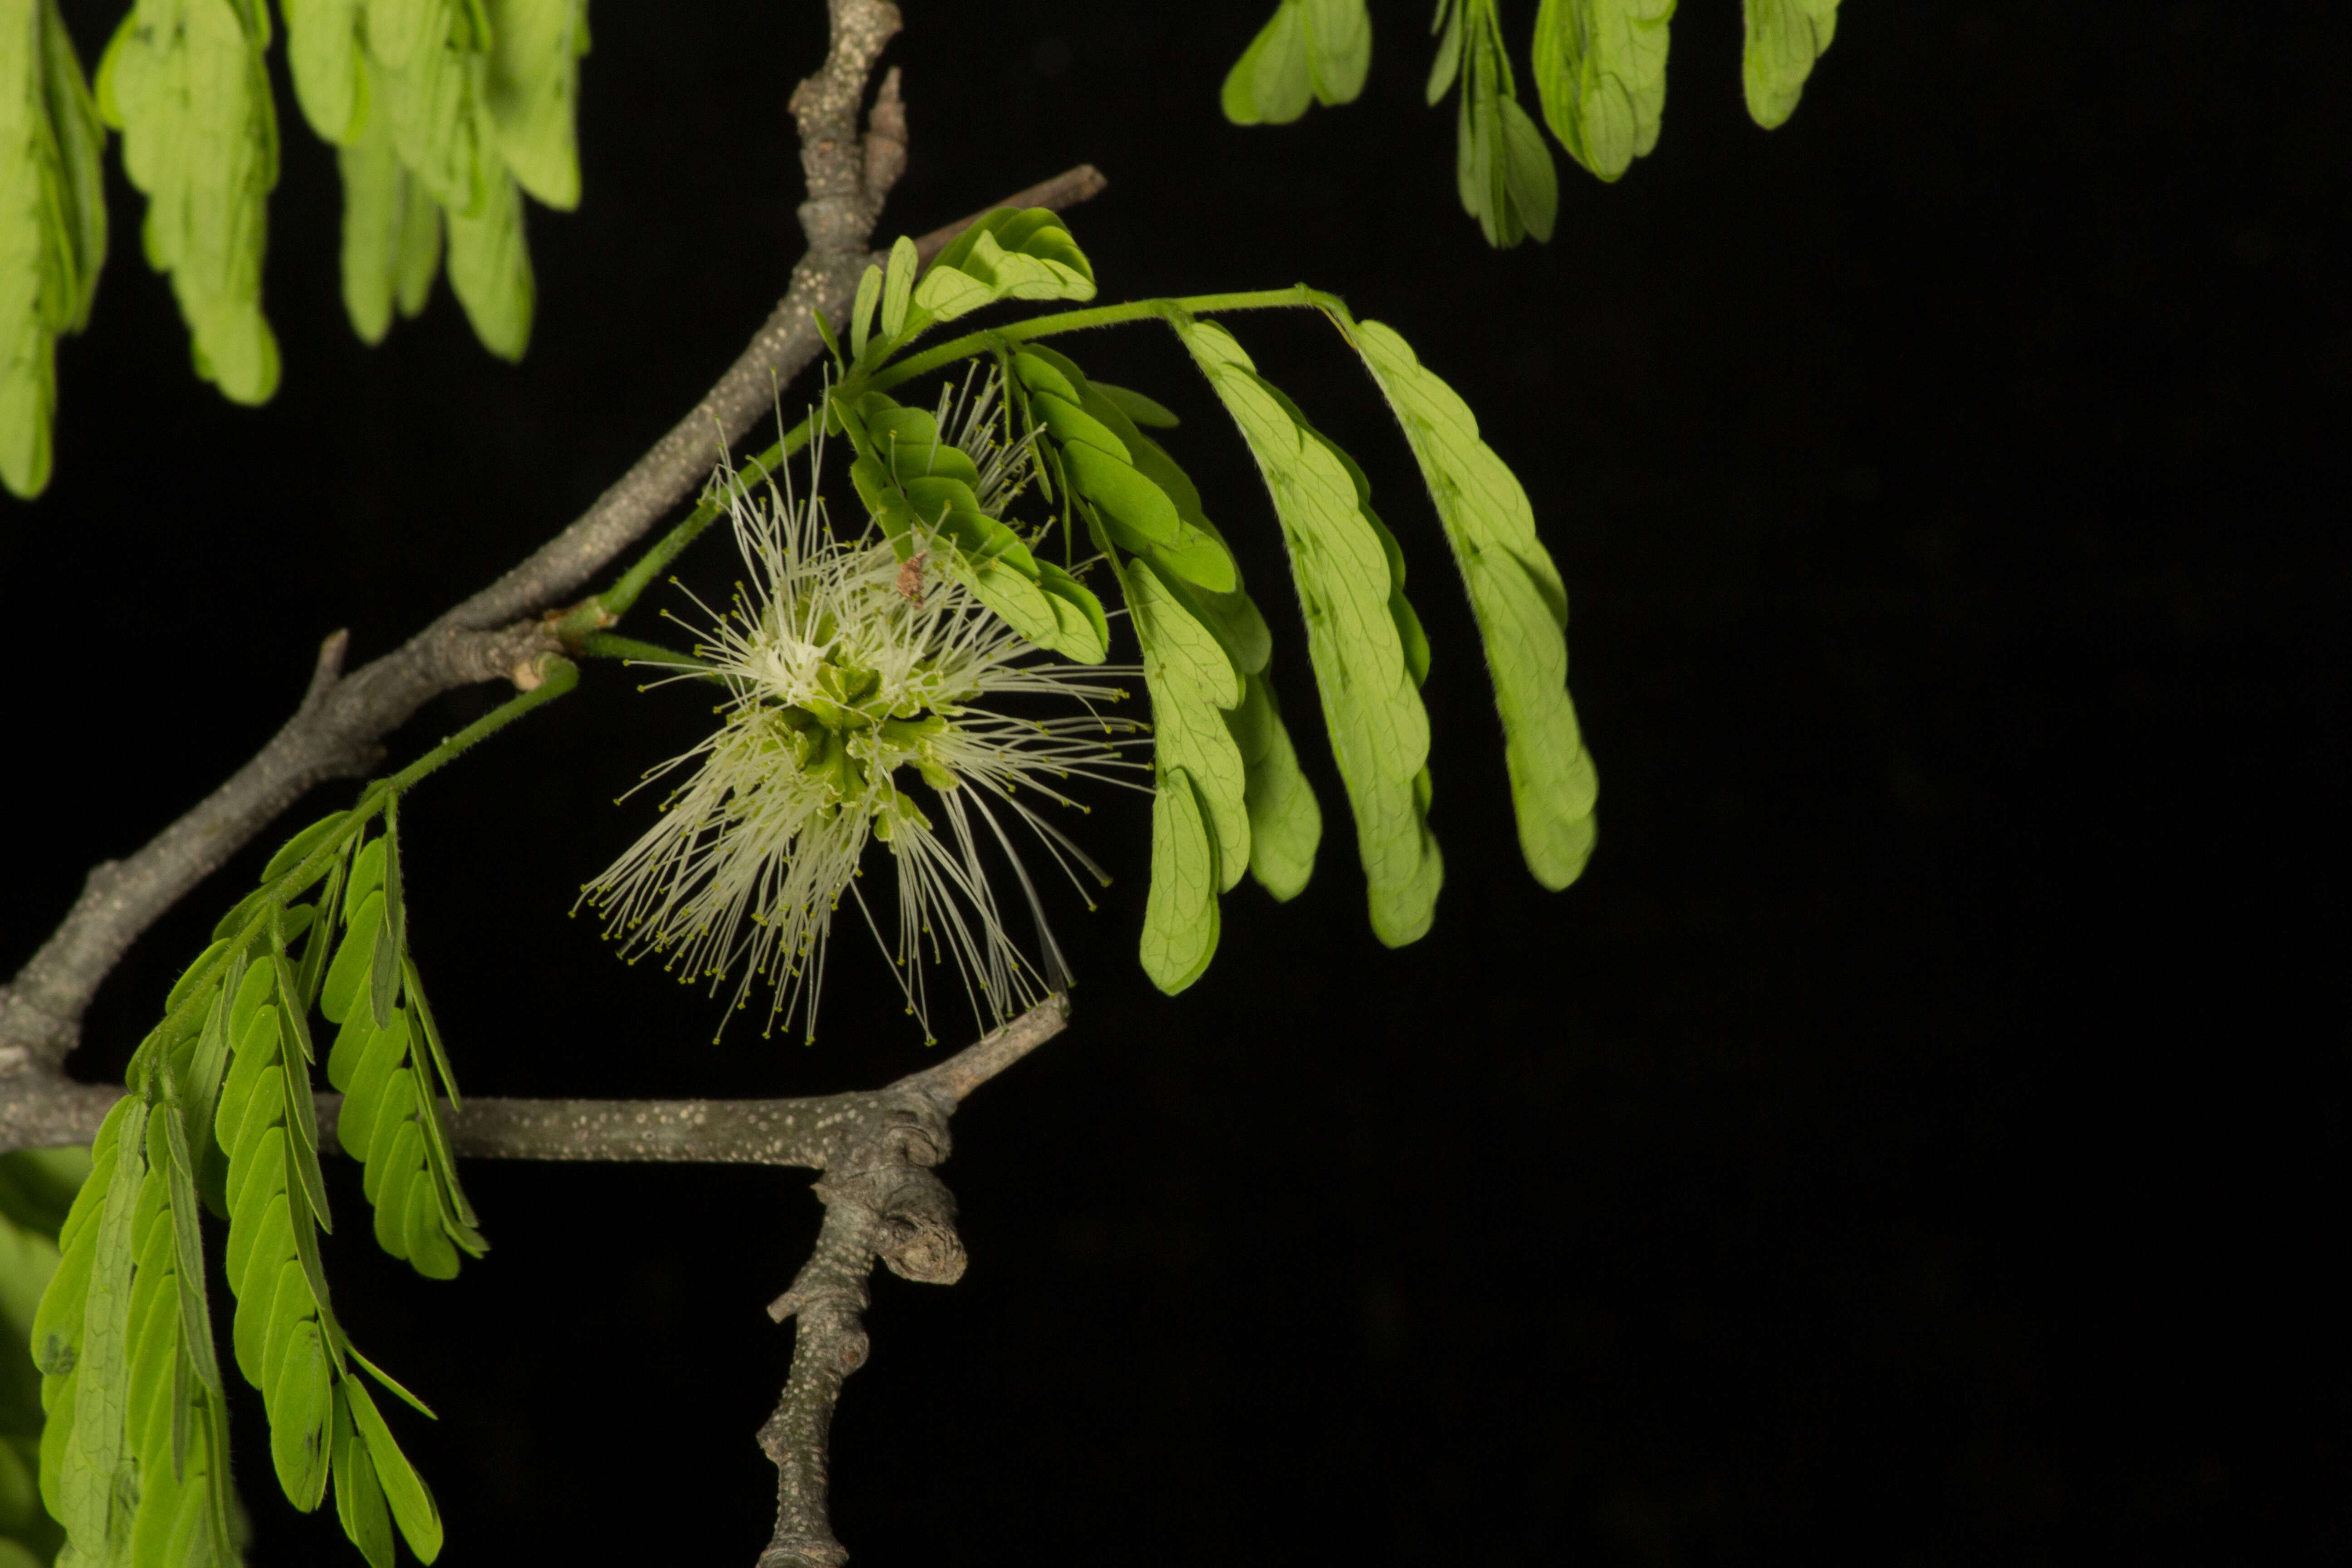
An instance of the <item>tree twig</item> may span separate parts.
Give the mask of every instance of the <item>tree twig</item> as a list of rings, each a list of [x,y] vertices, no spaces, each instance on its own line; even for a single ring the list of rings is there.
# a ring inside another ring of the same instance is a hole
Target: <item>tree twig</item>
[[[966,1254],[955,1226],[955,1199],[932,1169],[949,1153],[948,1119],[963,1098],[1066,1026],[1067,1007],[1058,996],[931,1069],[911,1075],[860,1104],[860,1118],[827,1151],[824,1179],[814,1186],[826,1209],[817,1243],[789,1289],[768,1308],[773,1319],[797,1321],[793,1361],[778,1406],[760,1433],[760,1442],[778,1468],[778,1521],[758,1568],[837,1568],[849,1555],[831,1530],[828,1501],[830,1422],[845,1378],[865,1363],[871,1348],[861,1317],[869,1301],[867,1280],[877,1258],[901,1277],[925,1283],[953,1283],[965,1270]]]
[[[386,737],[442,690],[501,677],[530,687],[541,658],[559,648],[548,621],[524,618],[573,594],[688,493],[820,350],[812,311],[844,316],[869,258],[867,242],[882,203],[904,167],[908,131],[895,68],[885,78],[859,135],[859,110],[875,60],[901,24],[887,0],[829,0],[833,32],[826,62],[792,97],[809,194],[798,213],[809,244],[781,304],[713,390],[582,516],[498,581],[449,610],[399,648],[343,677],[346,633],[327,638],[301,706],[258,754],[194,809],[126,859],[100,865],[61,925],[0,993],[0,1150],[89,1142],[121,1089],[73,1082],[62,1071],[92,995],[131,942],[173,903],[314,784],[371,769]],[[832,1532],[827,1509],[829,1424],[845,1378],[866,1361],[867,1280],[877,1258],[908,1279],[950,1284],[965,1268],[952,1194],[931,1169],[949,1154],[948,1120],[968,1094],[1066,1026],[1067,1003],[1057,995],[946,1061],[872,1093],[747,1102],[478,1100],[446,1110],[454,1151],[465,1157],[760,1163],[817,1167],[825,1217],[815,1251],[770,1313],[798,1320],[793,1369],[776,1411],[759,1436],[779,1470],[778,1522],[760,1568],[836,1568],[848,1556]],[[1085,164],[997,205],[1062,207],[1091,198],[1106,182]],[[923,236],[918,250],[927,261],[981,214]],[[320,1140],[332,1145],[341,1097],[318,1096]]]
[[[866,245],[883,198],[903,166],[908,132],[895,70],[882,83],[862,139],[856,133],[858,101],[875,57],[898,26],[897,9],[877,0],[835,0],[835,39],[826,65],[793,96],[812,195],[800,213],[810,242],[782,302],[712,391],[571,525],[495,583],[450,609],[400,647],[344,676],[345,633],[327,638],[302,705],[262,750],[205,799],[131,856],[95,867],[79,899],[47,942],[0,991],[0,1140],[36,1140],[80,1113],[48,1079],[79,1041],[80,1020],[99,985],[130,946],[160,915],[316,784],[365,773],[381,757],[383,739],[441,692],[478,681],[513,678],[558,644],[534,614],[574,593],[703,481],[718,452],[771,409],[775,387],[798,376],[822,349],[810,310],[844,315],[869,256]],[[1100,174],[1084,164],[998,205],[1063,206],[1087,199],[1104,186]],[[969,217],[924,237],[929,255],[974,220]]]

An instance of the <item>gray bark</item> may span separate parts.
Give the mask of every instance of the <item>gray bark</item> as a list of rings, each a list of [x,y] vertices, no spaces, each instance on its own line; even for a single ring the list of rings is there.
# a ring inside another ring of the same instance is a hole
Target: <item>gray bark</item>
[[[882,203],[905,165],[907,126],[895,68],[885,78],[859,132],[859,111],[876,59],[901,24],[887,0],[829,0],[833,31],[827,59],[792,96],[809,195],[798,212],[809,245],[775,310],[713,389],[579,518],[498,580],[446,612],[401,647],[345,675],[346,633],[328,637],[298,710],[257,754],[198,805],[128,858],[98,865],[56,931],[0,990],[0,1151],[89,1142],[122,1087],[75,1082],[62,1068],[99,985],[152,922],[316,784],[373,770],[390,734],[435,697],[458,686],[502,679],[535,687],[541,659],[562,650],[552,626],[565,603],[687,497],[822,349],[812,312],[846,317]],[[873,1092],[765,1102],[476,1100],[443,1108],[455,1152],[467,1158],[757,1163],[817,1168],[826,1215],[815,1252],[771,1315],[799,1321],[793,1364],[781,1404],[759,1438],[780,1469],[778,1525],[761,1568],[845,1562],[826,1517],[826,1431],[844,1378],[866,1360],[866,1281],[877,1257],[905,1279],[949,1284],[964,1269],[952,1195],[931,1169],[949,1153],[948,1120],[963,1097],[1066,1026],[1067,1004],[1058,995],[938,1066]],[[1102,190],[1103,176],[1083,164],[996,205],[1061,208]],[[332,1148],[341,1096],[317,1095],[321,1144]],[[917,247],[927,261],[980,215],[924,235]]]

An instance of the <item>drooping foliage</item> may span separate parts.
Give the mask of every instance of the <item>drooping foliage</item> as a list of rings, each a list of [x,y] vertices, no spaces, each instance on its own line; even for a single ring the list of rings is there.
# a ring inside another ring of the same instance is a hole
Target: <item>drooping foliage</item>
[[[0,0],[0,483],[22,498],[39,494],[52,468],[56,338],[86,323],[106,245],[101,165],[106,126],[120,132],[125,174],[147,200],[141,238],[150,267],[167,275],[189,332],[195,374],[240,404],[267,402],[280,381],[280,354],[261,300],[269,195],[277,181],[280,132],[268,63],[276,31],[268,0],[132,0],[88,86],[54,0]],[[395,316],[418,314],[442,270],[484,347],[514,360],[529,342],[535,296],[521,197],[567,211],[581,198],[575,129],[580,59],[588,47],[585,0],[278,0],[289,70],[302,119],[338,152],[344,190],[341,273],[347,313],[362,341],[382,342]]]
[[[1595,777],[1566,689],[1565,595],[1522,487],[1483,439],[1466,406],[1387,326],[1356,322],[1337,299],[1307,289],[1139,302],[1027,320],[911,353],[934,324],[1006,300],[1093,300],[1094,270],[1049,212],[991,214],[923,270],[905,240],[859,289],[819,418],[851,439],[858,498],[899,556],[956,575],[1034,645],[1080,663],[1101,662],[1119,645],[1107,601],[1123,607],[1152,711],[1152,858],[1139,957],[1154,983],[1173,993],[1196,982],[1214,956],[1221,900],[1248,871],[1279,900],[1295,896],[1308,881],[1324,822],[1276,693],[1268,623],[1200,492],[1161,440],[1176,418],[1152,397],[1097,381],[1045,339],[1081,327],[1157,319],[1173,329],[1242,435],[1264,477],[1306,632],[1316,692],[1353,821],[1373,932],[1391,946],[1417,940],[1433,921],[1444,865],[1431,821],[1430,730],[1420,693],[1432,652],[1406,591],[1406,552],[1373,506],[1363,469],[1265,377],[1213,311],[1287,305],[1321,309],[1358,349],[1406,430],[1486,641],[1527,862],[1544,886],[1560,888],[1579,875],[1591,844]],[[892,395],[903,382],[977,361],[994,365],[1051,515],[1029,522],[978,501],[970,459],[942,438],[938,419]]]
[[[57,394],[54,345],[58,335],[79,331],[88,320],[106,248],[107,233],[100,159],[105,134],[81,68],[54,0],[0,0],[0,482],[17,496],[37,496],[46,486],[52,467],[51,429]]]
[[[1571,158],[1602,181],[1614,181],[1656,144],[1664,110],[1669,27],[1677,0],[1539,0],[1532,37],[1533,75],[1544,121]],[[1558,195],[1549,153],[1518,99],[1497,0],[1438,0],[1431,31],[1438,40],[1425,94],[1433,106],[1458,82],[1457,169],[1460,201],[1493,246],[1507,248],[1528,236],[1548,241],[1553,229]],[[1361,0],[1285,0],[1226,77],[1223,112],[1235,124],[1284,123],[1299,118],[1313,101],[1329,106],[1352,101],[1360,92],[1370,57],[1370,26]],[[1777,128],[1792,113],[1813,65],[1833,37],[1838,0],[1743,0],[1746,35],[1742,78],[1750,117],[1764,129]]]
[[[324,1070],[344,1095],[336,1140],[363,1168],[376,1241],[430,1278],[447,1279],[486,1247],[457,1179],[436,1097],[456,1098],[454,1080],[409,948],[400,869],[396,792],[382,791],[357,810],[335,813],[291,838],[268,863],[261,886],[218,922],[214,942],[175,984],[91,1151],[91,1170],[57,1237],[60,1257],[28,1329],[47,1420],[39,1447],[39,1493],[78,1561],[152,1565],[228,1564],[239,1560],[237,1510],[231,1496],[225,1377],[205,1275],[202,1214],[226,1220],[231,1365],[260,1395],[268,1419],[271,1470],[288,1500],[307,1512],[333,1493],[341,1526],[374,1568],[392,1568],[395,1531],[428,1563],[441,1549],[439,1514],[361,1373],[421,1410],[425,1407],[353,1347],[332,1305],[319,1240],[332,1229],[314,1095],[313,1007],[341,1026]]]
[[[812,419],[745,467],[769,476],[817,431],[848,441],[871,591],[823,601],[903,619],[938,577],[970,592],[955,610],[1069,666],[1139,674],[1150,705],[1149,763],[1150,817],[1150,880],[1138,956],[1154,984],[1172,994],[1199,982],[1216,954],[1223,900],[1248,872],[1278,901],[1309,881],[1325,822],[1277,695],[1271,627],[1227,537],[1171,448],[1179,419],[1156,397],[1097,379],[1048,340],[1087,327],[1158,321],[1172,331],[1257,463],[1304,628],[1315,695],[1352,824],[1373,934],[1399,946],[1430,929],[1443,881],[1423,685],[1433,654],[1407,592],[1407,551],[1376,510],[1363,468],[1270,380],[1216,315],[1280,307],[1318,310],[1358,352],[1404,430],[1473,606],[1493,685],[1526,862],[1547,888],[1574,880],[1591,847],[1595,779],[1566,689],[1565,595],[1525,492],[1460,399],[1392,330],[1311,289],[1147,300],[1020,319],[922,347],[938,328],[1006,303],[1094,300],[1096,269],[1056,215],[992,212],[925,265],[903,238],[864,278],[843,331],[818,320],[834,360]],[[278,1488],[305,1511],[334,1497],[341,1528],[375,1568],[392,1568],[397,1539],[427,1563],[441,1548],[440,1517],[370,1384],[424,1408],[354,1347],[332,1303],[321,1246],[336,1227],[321,1159],[337,1147],[358,1163],[373,1240],[430,1279],[449,1279],[486,1247],[444,1121],[459,1091],[410,942],[400,806],[415,782],[511,717],[571,689],[577,670],[556,659],[539,686],[285,843],[171,992],[92,1150],[89,1176],[63,1215],[28,1335],[40,1384],[37,1489],[76,1558],[154,1568],[232,1563],[241,1552],[228,1450],[228,1368],[261,1394]],[[805,723],[782,714],[773,760],[847,802],[854,773],[907,769],[903,781],[857,784],[901,826],[924,816],[912,795],[926,787],[970,841],[957,790],[1032,791],[1065,804],[1044,766],[991,771],[928,749],[970,715],[896,711],[879,671],[818,661],[805,688]],[[585,609],[601,628],[717,513],[710,500]],[[906,383],[937,374],[983,381],[988,433],[973,437],[974,404],[901,402]],[[225,1221],[226,1314],[206,1291],[203,1215]],[[837,649],[840,628],[813,609],[794,647]],[[319,1076],[342,1095],[335,1123],[320,1126]],[[922,836],[876,829],[874,839],[899,855]],[[861,750],[839,742],[869,728],[895,740]]]

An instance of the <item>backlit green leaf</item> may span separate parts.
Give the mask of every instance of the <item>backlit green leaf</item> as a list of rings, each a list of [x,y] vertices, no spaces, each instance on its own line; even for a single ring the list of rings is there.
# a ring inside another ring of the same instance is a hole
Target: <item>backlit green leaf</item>
[[[1517,479],[1479,437],[1474,415],[1446,384],[1421,365],[1404,340],[1381,322],[1365,321],[1350,334],[1404,429],[1443,521],[1479,624],[1501,718],[1523,851],[1533,874],[1548,888],[1562,888],[1579,875],[1592,847],[1597,779],[1566,689],[1566,595],[1557,570],[1537,535],[1531,506]]]
[[[999,209],[987,215],[950,242],[926,270],[913,289],[912,307],[943,322],[1003,299],[1091,300],[1096,291],[1092,268],[1060,217],[1045,208]]]
[[[1153,983],[1168,994],[1179,994],[1199,978],[1213,957],[1220,931],[1216,851],[1189,775],[1180,768],[1159,773],[1152,811],[1152,867],[1139,952],[1143,968]]]
[[[105,249],[106,226],[100,160],[105,133],[54,0],[0,0],[0,484],[26,499],[45,489],[52,465],[51,428],[56,399],[54,342],[58,333],[78,331],[87,321]]]
[[[1304,114],[1314,95],[1307,27],[1303,0],[1284,0],[1228,73],[1220,99],[1226,118],[1236,125],[1288,123]]]
[[[403,1454],[364,1386],[354,1378],[341,1384],[350,1404],[352,1418],[369,1452],[394,1519],[412,1550],[427,1565],[436,1560],[442,1544],[442,1523],[430,1493]]]
[[[126,1096],[109,1119],[118,1117],[116,1157],[97,1228],[81,1321],[73,1427],[66,1444],[60,1475],[61,1518],[76,1552],[103,1562],[123,1548],[131,1522],[129,1502],[137,1496],[128,1426],[131,1364],[129,1325],[133,1268],[133,1218],[147,1172],[147,1106],[136,1094]]]
[[[274,394],[279,373],[278,347],[259,308],[268,198],[278,174],[278,130],[264,58],[268,37],[267,13],[229,0],[138,0],[109,47],[100,70],[99,106],[122,132],[124,171],[149,200],[142,233],[149,264],[168,274],[192,336],[194,368],[234,401],[257,405]]]
[[[287,28],[287,54],[297,99],[311,129],[323,140],[340,146],[352,140],[368,108],[361,45],[362,0],[278,0]]]
[[[1188,321],[1178,331],[1248,441],[1276,507],[1305,619],[1327,725],[1355,817],[1375,933],[1391,946],[1414,941],[1428,929],[1443,873],[1441,857],[1424,822],[1429,727],[1390,605],[1392,591],[1389,563],[1380,535],[1362,511],[1350,468],[1258,378],[1249,359],[1220,326]]]
[[[1838,0],[1744,0],[1746,40],[1743,55],[1743,81],[1748,111],[1759,125],[1769,131],[1785,122],[1796,108],[1815,61],[1830,47],[1834,36]]]
[[[1250,829],[1250,872],[1277,901],[1286,901],[1302,890],[1310,878],[1322,828],[1320,808],[1300,767],[1270,686],[1259,674],[1249,675],[1244,702],[1226,716],[1246,773],[1245,802]]]
[[[550,207],[569,212],[578,205],[582,184],[576,142],[579,60],[588,47],[586,0],[484,0],[492,33],[487,98],[503,160],[523,189]]]
[[[528,346],[535,307],[535,284],[526,240],[520,189],[511,176],[500,173],[490,177],[488,193],[478,216],[467,216],[451,208],[447,211],[446,259],[449,282],[480,342],[492,353],[509,361],[520,361]]]
[[[332,1483],[340,1521],[348,1538],[359,1548],[371,1568],[394,1568],[395,1554],[389,1510],[371,1458],[351,1418],[347,1387],[335,1390],[331,1431]]]
[[[1647,154],[1656,143],[1664,100],[1669,28],[1676,0],[1543,0],[1537,20],[1534,40],[1535,79],[1547,123],[1573,158],[1605,182],[1622,177],[1634,157]]]
[[[1162,772],[1180,769],[1188,776],[1218,847],[1219,890],[1231,887],[1245,870],[1251,848],[1243,758],[1221,714],[1242,702],[1243,679],[1219,642],[1171,592],[1148,563],[1129,563],[1124,576],[1129,609],[1142,653],[1143,670],[1152,703],[1156,767]]]

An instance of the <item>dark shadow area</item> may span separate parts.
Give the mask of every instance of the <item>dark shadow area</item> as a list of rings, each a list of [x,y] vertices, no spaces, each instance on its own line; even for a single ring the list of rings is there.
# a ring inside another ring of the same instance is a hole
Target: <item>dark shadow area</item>
[[[2352,17],[2288,4],[1853,4],[1793,121],[1768,135],[1741,109],[1738,6],[1685,5],[1659,149],[1608,187],[1567,163],[1555,243],[1491,254],[1454,197],[1453,107],[1425,108],[1423,12],[1384,5],[1364,100],[1276,131],[1226,126],[1216,86],[1271,5],[908,4],[910,161],[885,227],[919,233],[1081,160],[1113,184],[1070,220],[1111,298],[1315,282],[1399,329],[1462,394],[1526,485],[1571,593],[1571,682],[1603,782],[1601,848],[1582,882],[1554,896],[1524,874],[1476,636],[1407,451],[1361,370],[1314,318],[1234,321],[1261,368],[1364,463],[1433,645],[1434,816],[1449,877],[1432,936],[1396,952],[1375,942],[1270,509],[1245,451],[1166,332],[1092,336],[1070,352],[1185,416],[1171,438],[1276,625],[1276,674],[1328,822],[1316,879],[1291,906],[1236,889],[1215,966],[1171,1001],[1137,969],[1149,812],[1109,791],[1073,830],[1119,878],[1097,914],[1056,894],[1077,1023],[961,1113],[950,1165],[973,1264],[952,1290],[883,1279],[835,1433],[836,1529],[862,1563],[2313,1562],[2352,1552],[2341,1250],[2347,1073],[2346,791],[2352,778],[2345,207]],[[541,308],[521,366],[483,353],[447,294],[368,351],[341,313],[335,166],[285,97],[267,296],[287,364],[270,406],[238,410],[194,380],[168,289],[139,259],[137,197],[112,168],[114,246],[90,332],[61,347],[58,480],[39,506],[0,510],[0,557],[21,626],[5,745],[13,834],[0,966],[22,961],[100,857],[124,853],[211,788],[290,711],[327,632],[378,654],[566,521],[694,400],[769,311],[798,252],[799,173],[782,100],[823,49],[822,7],[599,5],[583,80],[583,205],[530,216]],[[447,1512],[450,1564],[578,1560],[751,1564],[772,1519],[773,1470],[753,1445],[792,1350],[761,1311],[803,1258],[819,1213],[798,1173],[508,1167],[467,1173],[495,1250],[451,1285],[421,1281],[347,1226],[326,1258],[354,1340],[442,1411],[400,1429]],[[493,1094],[793,1094],[879,1083],[930,1060],[861,929],[843,930],[815,1047],[728,1033],[703,994],[614,960],[573,897],[650,819],[615,795],[698,736],[708,704],[608,666],[405,806],[415,944],[467,1087]],[[117,1071],[177,973],[268,856],[257,846],[141,943],[101,998],[78,1071]],[[236,1434],[263,1563],[359,1559],[276,1496],[255,1397]],[[403,761],[497,701],[488,689],[445,699],[394,742]],[[717,533],[681,570],[721,596],[735,571]],[[115,13],[76,3],[68,21],[93,61]]]

